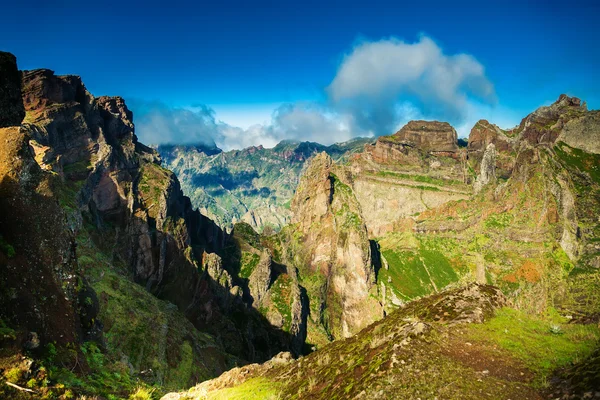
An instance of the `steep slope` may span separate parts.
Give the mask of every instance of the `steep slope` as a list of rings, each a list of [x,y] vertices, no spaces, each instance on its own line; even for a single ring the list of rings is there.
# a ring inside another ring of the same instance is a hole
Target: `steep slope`
[[[597,118],[597,111],[587,111],[578,99],[563,96],[550,106],[540,108],[525,118],[520,126],[511,131],[499,132],[494,128],[496,135],[488,135],[489,142],[481,144],[481,122],[476,125],[469,140],[470,160],[474,167],[480,166],[475,185],[480,184],[480,192],[469,201],[452,202],[442,207],[424,212],[414,219],[416,225],[406,234],[420,241],[436,243],[448,260],[460,260],[473,279],[497,284],[523,308],[538,312],[551,306],[561,308],[570,314],[591,313],[600,304],[592,289],[598,282],[596,263],[598,251],[594,244],[597,236],[597,222],[592,216],[598,208],[597,186],[599,182],[595,172],[598,164],[598,155],[568,146],[560,139],[574,134],[567,127],[586,127],[587,131],[576,134],[594,136],[600,128],[588,122]],[[501,177],[508,172],[508,179]]]
[[[138,245],[143,238],[130,228],[134,219],[130,212],[138,200],[134,185],[138,172],[157,158],[135,140],[130,114],[120,98],[92,98],[77,76],[57,77],[48,69],[23,73],[23,100],[18,100],[27,112],[23,126],[17,117],[11,121],[17,126],[2,129],[0,218],[1,252],[0,317],[3,333],[1,341],[0,367],[7,382],[28,387],[29,392],[2,385],[0,395],[9,398],[73,396],[73,392],[125,396],[138,385],[159,384],[165,389],[181,387],[215,375],[234,365],[236,358],[226,353],[220,343],[210,336],[199,332],[173,304],[159,300],[132,281],[149,281],[144,273],[152,268],[151,262],[142,265],[137,256],[152,260],[151,249]],[[12,84],[20,93],[21,75],[13,64],[18,80]],[[168,197],[157,185],[151,188],[159,196]]]
[[[254,364],[231,370],[220,377],[203,383],[184,393],[170,393],[161,400],[230,399],[333,399],[405,399],[428,398],[459,399],[544,399],[550,394],[564,398],[579,398],[591,395],[594,386],[582,384],[579,388],[552,390],[547,385],[552,368],[568,364],[575,359],[590,356],[600,334],[596,326],[575,326],[562,323],[553,324],[505,307],[508,302],[497,287],[472,284],[464,288],[445,292],[412,303],[364,329],[351,338],[334,342],[308,356],[294,361],[280,356],[263,365]]]
[[[0,221],[1,248],[0,325],[2,332],[1,378],[22,386],[28,385],[40,397],[77,393],[126,396],[136,385],[157,385],[162,389],[182,387],[213,376],[244,360],[265,360],[282,350],[301,351],[305,339],[300,328],[290,333],[274,326],[251,305],[247,297],[264,282],[256,278],[252,290],[235,265],[222,262],[238,244],[210,220],[193,209],[188,198],[184,197],[174,174],[160,166],[158,153],[136,141],[132,114],[121,97],[93,97],[77,76],[56,76],[51,70],[17,71],[13,57],[2,54],[2,67],[19,80],[2,83],[10,97],[23,86],[21,102],[26,112],[24,121],[9,107],[5,120],[17,126],[2,129],[2,191]],[[2,385],[2,396],[28,396],[28,392]],[[21,363],[21,354],[29,361]]]
[[[306,291],[310,310],[308,329],[308,343],[323,344],[329,340],[347,337],[383,316],[382,308],[375,298],[375,266],[360,207],[350,188],[339,173],[343,171],[335,166],[331,157],[322,152],[312,159],[301,179],[292,203],[293,223],[285,228],[278,234],[265,239],[279,263],[297,268],[300,282]]]
[[[291,218],[290,203],[306,161],[316,153],[324,151],[337,160],[343,160],[351,154],[362,150],[364,145],[373,139],[354,139],[348,142],[325,146],[316,143],[283,141],[271,149],[266,149],[261,146],[226,152],[204,146],[184,146],[162,145],[157,148],[166,167],[174,171],[182,183],[183,190],[191,199],[193,205],[218,223],[223,227],[228,228],[238,221],[246,222],[261,233],[264,229],[277,230],[289,223]]]
[[[247,288],[238,280],[233,267],[222,263],[222,251],[227,246],[228,236],[209,219],[193,209],[190,200],[183,195],[175,175],[161,166],[156,152],[138,142],[135,136],[131,113],[121,98],[93,98],[85,89],[78,77],[56,77],[48,69],[23,73],[24,101],[27,114],[23,127],[31,135],[33,147],[42,166],[63,176],[72,191],[67,203],[71,200],[70,211],[74,231],[87,233],[95,246],[103,250],[112,262],[133,273],[133,279],[158,297],[175,304],[198,329],[219,336],[228,351],[244,359],[265,359],[282,349],[288,349],[289,336],[271,326],[256,310],[247,307],[242,295]]]
[[[467,169],[465,149],[458,146],[456,131],[449,124],[435,121],[411,121],[394,135],[379,137],[374,145],[367,145],[364,152],[352,156],[349,169],[352,179],[352,188],[360,203],[370,237],[378,237],[398,229],[400,221],[429,209],[437,207],[449,201],[469,198],[472,192],[470,185],[472,178]]]

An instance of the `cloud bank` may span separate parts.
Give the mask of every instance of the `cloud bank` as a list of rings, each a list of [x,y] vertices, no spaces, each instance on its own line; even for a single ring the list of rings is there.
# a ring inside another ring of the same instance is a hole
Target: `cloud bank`
[[[386,39],[374,42],[360,42],[343,59],[333,80],[326,90],[330,100],[334,107],[354,115],[359,129],[370,131],[377,135],[389,134],[401,116],[398,115],[398,105],[407,103],[418,108],[423,117],[440,119],[455,123],[461,123],[467,115],[467,110],[472,100],[480,101],[487,104],[494,104],[496,100],[494,87],[485,75],[484,67],[472,56],[465,54],[446,55],[430,37],[422,36],[418,42],[408,43],[395,38]]]
[[[224,150],[237,149],[260,144],[266,147],[272,147],[282,140],[314,141],[324,144],[345,141],[357,136],[390,135],[411,119],[435,119],[449,122],[462,130],[468,130],[478,118],[474,114],[488,115],[496,102],[494,87],[485,74],[484,67],[473,56],[466,54],[446,54],[430,37],[422,36],[417,42],[409,43],[395,38],[359,42],[343,58],[331,83],[324,89],[325,101],[321,102],[285,104],[274,110],[269,123],[256,125],[243,129],[218,120],[217,116],[211,108],[202,104],[187,108],[173,108],[161,103],[134,101],[131,106],[135,113],[136,131],[142,142],[153,144],[176,143],[201,143],[207,145],[216,145]]]
[[[344,116],[337,115],[319,105],[310,103],[285,104],[274,110],[269,124],[265,125],[256,124],[246,129],[233,126],[218,120],[214,111],[209,106],[197,105],[188,109],[171,107],[163,103],[134,100],[129,102],[134,114],[136,125],[136,132],[141,141],[148,144],[194,144],[198,143],[211,146],[215,145],[225,150],[238,149],[261,144],[266,147],[272,147],[283,140],[314,141],[324,144],[346,141],[355,136],[344,123]]]

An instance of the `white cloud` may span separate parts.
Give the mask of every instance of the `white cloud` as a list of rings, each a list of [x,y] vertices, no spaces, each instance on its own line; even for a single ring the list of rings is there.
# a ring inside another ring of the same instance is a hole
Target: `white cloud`
[[[395,38],[386,39],[374,42],[361,42],[343,59],[333,80],[326,90],[334,107],[344,110],[354,115],[360,128],[374,131],[378,134],[388,134],[397,121],[397,102],[409,102],[418,108],[423,116],[445,120],[456,123],[462,121],[467,114],[467,109],[472,98],[491,104],[495,103],[495,94],[493,86],[485,75],[484,67],[473,57],[466,54],[446,55],[432,39],[422,36],[418,42],[408,43]]]
[[[393,38],[370,42],[360,41],[342,60],[335,76],[325,91],[328,103],[306,102],[279,105],[269,114],[264,107],[254,106],[236,113],[230,107],[218,106],[219,116],[210,106],[196,105],[187,109],[170,107],[161,103],[133,102],[137,133],[141,141],[149,144],[172,143],[192,143],[215,144],[225,150],[238,149],[261,144],[266,147],[273,147],[282,140],[313,141],[326,144],[348,140],[356,136],[390,135],[409,121],[415,119],[435,119],[449,122],[454,125],[461,136],[466,136],[479,118],[487,118],[494,123],[494,116],[499,117],[498,123],[513,122],[515,118],[506,118],[497,111],[494,87],[485,74],[484,68],[473,56],[466,54],[446,54],[430,37],[422,36],[416,43],[409,43]],[[222,122],[223,117],[234,124]]]
[[[136,133],[141,142],[148,144],[179,143],[183,144],[196,143],[207,145],[214,145],[218,136],[218,127],[213,110],[205,106],[197,107],[195,111],[172,107],[160,102],[149,102],[137,100],[128,100],[129,107],[133,110]]]
[[[238,149],[261,144],[266,147],[272,147],[283,140],[314,141],[324,144],[330,144],[351,139],[355,135],[348,129],[349,123],[345,123],[344,119],[349,120],[349,116],[341,116],[317,105],[308,103],[286,104],[279,107],[274,111],[268,124],[256,124],[244,129],[219,121],[214,111],[208,106],[196,105],[191,109],[174,108],[159,102],[149,103],[135,100],[129,103],[135,114],[136,133],[142,142],[150,144],[182,144],[199,143],[207,145],[216,145],[224,150]]]

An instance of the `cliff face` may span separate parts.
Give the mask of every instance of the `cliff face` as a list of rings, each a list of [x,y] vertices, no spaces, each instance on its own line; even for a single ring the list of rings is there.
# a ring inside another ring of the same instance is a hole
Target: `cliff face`
[[[344,182],[343,171],[335,167],[331,158],[322,152],[311,161],[301,179],[292,203],[294,235],[297,246],[289,255],[296,258],[300,253],[303,261],[297,264],[301,275],[305,281],[311,308],[311,321],[325,330],[331,338],[340,338],[349,336],[382,316],[382,309],[379,303],[370,296],[375,289],[375,272],[370,245],[360,206],[348,184]]]
[[[458,151],[457,138],[457,134],[454,128],[448,122],[426,121],[416,120],[418,121],[411,121],[393,135],[388,137],[384,137],[384,141],[400,143],[409,146],[418,148],[426,152],[442,153],[447,152],[452,153]]]
[[[4,52],[0,52],[0,128],[20,125],[25,115],[25,113],[21,99],[21,84],[20,73],[17,67],[15,56],[9,53]]]
[[[374,145],[366,145],[363,152],[352,156],[348,168],[352,176],[351,184],[354,192],[362,208],[369,235],[373,237],[378,237],[398,229],[405,218],[435,207],[450,201],[469,198],[472,190],[470,183],[474,180],[467,167],[465,150],[458,147],[456,132],[447,122],[411,121],[394,135],[379,137]]]
[[[8,249],[1,255],[3,269],[2,320],[28,333],[34,331],[38,347],[53,342],[60,346],[92,339],[107,349],[107,356],[124,358],[136,373],[151,367],[154,372],[146,379],[167,385],[208,376],[219,372],[234,359],[226,351],[246,360],[264,360],[282,350],[302,351],[304,336],[299,319],[293,326],[274,326],[252,306],[247,296],[268,297],[261,276],[256,276],[251,288],[234,265],[223,261],[238,244],[209,219],[193,209],[189,198],[185,197],[174,174],[160,166],[158,153],[137,141],[131,112],[121,97],[93,97],[77,76],[56,76],[50,69],[17,73],[18,82],[7,82],[5,87],[23,88],[21,105],[27,111],[22,126],[3,128],[2,181],[2,247]],[[197,371],[175,376],[172,367],[182,357]],[[10,272],[34,261],[44,266],[18,274]],[[19,125],[20,119],[3,109],[1,114],[11,123]],[[151,332],[149,316],[161,322],[161,328]],[[201,339],[199,331],[214,334],[218,339]],[[146,293],[137,292],[130,279],[145,287]],[[174,309],[153,298],[150,293],[175,305]],[[28,282],[33,279],[43,282],[40,290]],[[56,310],[64,310],[59,319],[50,317]],[[28,251],[25,237],[33,241]],[[295,312],[295,318],[301,319],[302,310]],[[44,231],[52,238],[47,245]],[[136,297],[138,312],[133,310]],[[85,297],[80,304],[78,293]],[[133,312],[137,317],[125,316]]]
[[[79,295],[89,291],[78,266],[75,251],[76,245],[73,233],[67,226],[63,213],[53,197],[61,188],[59,180],[43,172],[35,161],[26,135],[19,125],[24,116],[23,105],[21,98],[21,76],[17,69],[16,60],[10,53],[0,53],[1,86],[0,95],[0,118],[4,127],[0,128],[0,211],[0,289],[1,320],[10,325],[17,326],[24,337],[20,337],[31,348],[37,348],[42,343],[55,342],[63,345],[85,338],[96,338],[98,329],[94,322],[97,312],[97,304],[84,305],[80,302]]]
[[[495,164],[497,176],[506,179],[511,175],[515,159],[515,151],[516,139],[511,131],[504,131],[485,120],[480,120],[475,125],[470,132],[468,140],[467,152],[469,161],[475,171],[479,172],[480,166],[486,150],[490,144],[494,145],[496,156]]]
[[[290,346],[287,334],[274,328],[254,309],[248,308],[241,295],[249,290],[230,267],[220,262],[229,238],[216,224],[192,208],[189,198],[185,197],[174,174],[160,166],[158,153],[139,143],[134,133],[133,117],[122,98],[92,97],[77,77],[57,77],[47,70],[24,73],[24,98],[28,115],[24,127],[29,133],[42,166],[60,173],[76,193],[76,204],[70,218],[76,231],[92,225],[104,242],[114,243],[110,249],[112,258],[121,262],[134,273],[134,279],[160,298],[174,303],[198,329],[221,336],[227,350],[245,359],[262,359]],[[231,315],[239,315],[233,322]],[[207,253],[213,261],[207,262]]]
[[[598,116],[598,111],[587,111],[581,100],[563,95],[552,105],[538,109],[526,117],[516,129],[504,131],[484,121],[479,121],[470,133],[468,151],[468,166],[477,173],[475,180],[475,195],[469,201],[451,202],[438,208],[425,211],[415,218],[415,222],[408,235],[427,247],[434,245],[441,249],[447,260],[481,282],[492,282],[500,286],[521,307],[538,312],[550,304],[584,314],[591,312],[590,304],[597,304],[598,298],[591,291],[598,279],[598,247],[592,244],[596,240],[598,223],[592,216],[598,209],[597,193],[599,178],[595,171],[599,161],[591,145],[581,138],[593,139],[600,129],[594,122]],[[381,242],[387,244],[394,243],[391,237]],[[581,303],[578,299],[588,299]]]

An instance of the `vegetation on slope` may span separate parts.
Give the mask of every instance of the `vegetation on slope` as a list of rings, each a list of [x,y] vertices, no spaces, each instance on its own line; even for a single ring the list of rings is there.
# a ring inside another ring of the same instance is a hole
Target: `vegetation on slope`
[[[226,394],[232,396],[251,395],[257,399],[285,398],[290,399],[350,399],[355,397],[388,399],[407,398],[479,399],[484,398],[543,399],[548,392],[550,366],[554,363],[561,365],[582,362],[591,354],[600,337],[600,331],[596,326],[571,324],[554,316],[534,317],[510,308],[501,308],[506,304],[496,288],[472,285],[466,288],[442,293],[413,302],[348,339],[336,341],[304,358],[281,365],[272,363],[261,366],[250,366],[228,372],[226,376],[202,384],[180,395],[180,399],[222,398]]]

